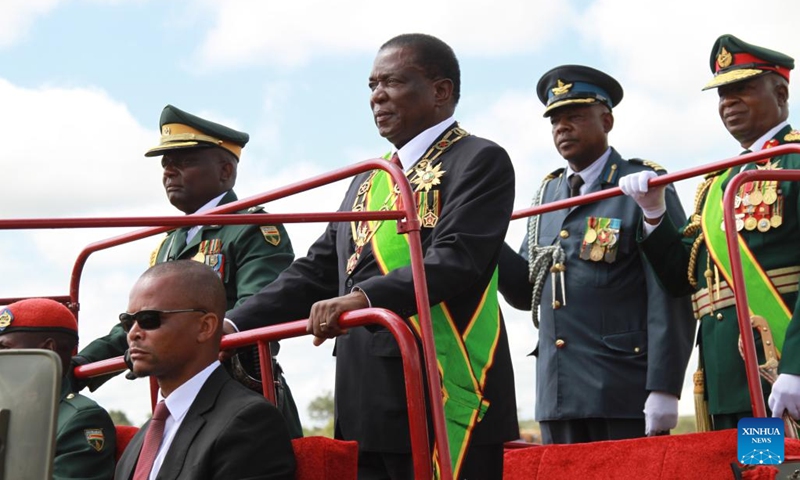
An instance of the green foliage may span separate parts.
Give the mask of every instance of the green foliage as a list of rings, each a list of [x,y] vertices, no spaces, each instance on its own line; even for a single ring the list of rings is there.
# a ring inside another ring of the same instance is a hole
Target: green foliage
[[[113,423],[117,426],[128,426],[132,425],[131,421],[128,418],[124,412],[120,410],[109,410],[108,412],[111,418]]]
[[[323,436],[333,438],[334,422],[334,402],[333,395],[330,391],[326,391],[321,395],[312,400],[309,404],[308,411],[310,417],[315,425],[310,427],[303,426],[304,436]]]

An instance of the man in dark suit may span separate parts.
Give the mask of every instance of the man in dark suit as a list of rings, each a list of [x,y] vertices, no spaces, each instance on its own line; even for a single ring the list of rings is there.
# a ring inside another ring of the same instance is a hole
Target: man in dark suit
[[[159,145],[148,150],[144,156],[162,156],[161,163],[163,170],[162,182],[170,203],[185,214],[197,214],[237,200],[234,190],[242,150],[249,140],[248,134],[196,116],[168,104],[162,111],[159,124],[162,136]],[[192,259],[213,267],[223,281],[226,289],[227,309],[231,309],[272,281],[293,261],[294,255],[290,240],[283,225],[211,225],[179,228],[169,232],[151,256],[149,265],[179,259]],[[83,364],[122,355],[127,347],[125,335],[117,324],[109,334],[90,343],[74,359],[74,363]],[[286,419],[293,437],[302,437],[302,428],[295,403],[280,367],[273,356],[273,367],[276,383],[277,404]],[[243,349],[239,356],[231,360],[236,368],[241,357],[247,367],[259,365],[253,349]],[[249,375],[241,375],[240,380],[255,386],[255,391],[262,391],[260,384],[255,385],[256,368],[248,368]],[[104,376],[88,381],[89,387],[94,390],[110,377]],[[263,207],[252,207],[236,213],[263,213]],[[270,346],[275,355],[280,345],[273,341]]]
[[[422,245],[434,325],[440,325],[450,336],[436,337],[437,349],[449,344],[452,362],[445,367],[443,385],[450,395],[445,404],[445,416],[463,414],[457,407],[459,397],[476,408],[466,414],[478,419],[462,429],[448,424],[448,434],[460,440],[453,455],[454,471],[460,470],[459,478],[502,478],[502,442],[518,438],[514,384],[506,331],[496,302],[495,270],[514,201],[514,171],[507,153],[495,143],[469,134],[458,126],[453,117],[460,92],[460,72],[454,52],[444,42],[424,34],[395,36],[379,49],[369,80],[371,108],[379,133],[393,144],[414,190],[422,227]],[[396,221],[331,223],[304,258],[295,261],[278,279],[228,315],[240,330],[307,317],[317,344],[336,336],[335,437],[360,442],[359,478],[413,478],[404,383],[398,345],[387,330],[373,327],[352,329],[345,333],[337,325],[341,313],[371,306],[392,310],[417,327],[416,301],[405,239],[396,233]],[[340,210],[395,208],[398,200],[385,173],[375,171],[356,176],[341,205]]]
[[[107,480],[113,477],[116,446],[116,434],[114,425],[108,413],[94,401],[80,394],[72,393],[65,378],[62,383],[59,400],[53,469],[53,480],[83,479],[88,480]],[[32,298],[13,303],[0,310],[0,349],[42,349],[54,351],[60,358],[64,375],[68,370],[71,355],[78,343],[78,324],[72,312],[62,304],[50,299]],[[20,391],[20,395],[31,395],[28,391]]]
[[[691,349],[694,323],[687,298],[673,299],[660,285],[636,244],[634,233],[642,215],[632,200],[622,196],[531,217],[520,257],[507,245],[500,260],[500,290],[513,307],[532,310],[534,322],[539,328],[539,342],[532,355],[537,356],[536,411],[544,443],[573,443],[637,437],[667,432],[677,424],[679,398]],[[623,89],[611,76],[587,66],[568,65],[557,67],[544,74],[537,86],[537,94],[546,107],[544,116],[550,119],[554,144],[568,165],[547,176],[534,200],[536,205],[615,187],[620,176],[630,172],[664,170],[653,163],[636,159],[626,160],[607,143],[614,121],[612,110],[622,101]],[[684,214],[673,188],[667,196],[670,214],[680,218]]]
[[[646,175],[627,176],[619,185],[643,207],[645,220],[641,225],[642,248],[665,286],[677,294],[692,293],[697,317],[700,321],[699,342],[708,407],[714,429],[736,428],[740,419],[752,416],[752,402],[763,400],[750,398],[744,362],[739,352],[739,329],[726,239],[722,228],[722,195],[731,179],[740,171],[758,169],[800,169],[800,154],[786,154],[707,175],[699,188],[694,212],[681,229],[683,219],[663,215],[663,188],[648,189]],[[800,228],[800,182],[761,181],[743,184],[737,193],[735,207],[749,307],[753,314],[764,318],[770,330],[774,349],[780,356],[779,374],[770,393],[770,384],[761,382],[774,416],[790,415],[800,419],[800,306],[797,300],[800,275],[800,250],[796,246]],[[795,62],[791,56],[745,42],[730,34],[719,36],[712,48],[709,61],[713,77],[703,90],[718,89],[718,114],[726,129],[747,153],[800,141],[800,132],[789,125],[789,78]],[[765,363],[761,332],[754,331],[760,365]]]
[[[154,376],[159,384],[159,401],[152,418],[129,443],[118,463],[115,476],[116,480],[163,479],[294,479],[295,460],[287,427],[279,411],[262,397],[233,380],[217,360],[226,305],[224,286],[212,268],[195,261],[178,260],[159,264],[147,270],[137,281],[130,294],[128,312],[120,315],[120,322],[127,335],[133,370],[137,377]]]

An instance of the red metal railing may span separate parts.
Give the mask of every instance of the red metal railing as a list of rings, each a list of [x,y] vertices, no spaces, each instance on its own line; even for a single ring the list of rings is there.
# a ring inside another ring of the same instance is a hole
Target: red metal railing
[[[758,368],[758,364],[742,270],[741,253],[738,246],[733,207],[736,193],[742,183],[755,180],[800,180],[800,170],[749,170],[738,174],[731,179],[724,194],[724,218],[733,278],[738,321],[743,344],[744,358],[753,414],[757,417],[765,417],[766,413]],[[650,187],[665,185],[693,177],[769,158],[792,153],[800,154],[800,146],[794,143],[767,149],[656,177],[647,182]],[[513,213],[512,220],[594,202],[623,194],[619,186],[598,192],[548,203],[540,206],[519,210]]]
[[[338,322],[342,328],[347,329],[372,324],[381,325],[391,332],[399,345],[404,372],[410,434],[414,465],[415,478],[429,478],[431,474],[431,459],[428,440],[428,433],[424,399],[423,378],[421,371],[421,359],[415,337],[409,326],[399,316],[385,309],[371,308],[343,313]],[[269,362],[268,343],[273,340],[298,337],[309,334],[306,330],[307,320],[298,320],[293,322],[255,329],[225,336],[222,340],[221,349],[226,350],[254,344],[258,345],[262,361]],[[121,371],[127,368],[121,356],[115,358],[78,367],[74,370],[76,378],[81,379]],[[262,373],[268,372],[271,378],[271,365],[262,364]],[[266,391],[272,383],[262,376],[263,385]]]
[[[440,463],[442,478],[452,479],[452,470],[443,410],[441,384],[436,361],[436,355],[420,237],[420,222],[413,207],[414,203],[403,201],[401,211],[279,214],[222,215],[306,191],[369,171],[378,169],[385,170],[399,187],[401,198],[413,198],[411,188],[402,170],[383,159],[371,159],[264,193],[218,207],[202,215],[189,215],[180,217],[85,218],[0,220],[0,229],[40,229],[151,226],[147,228],[90,244],[80,253],[74,265],[70,281],[70,299],[69,306],[77,316],[80,308],[79,295],[81,274],[88,258],[92,253],[164,232],[179,226],[244,224],[297,223],[303,222],[377,220],[396,219],[398,232],[409,235],[412,276],[416,295],[417,310],[422,332],[422,343],[429,390],[429,401],[434,432],[435,446]]]

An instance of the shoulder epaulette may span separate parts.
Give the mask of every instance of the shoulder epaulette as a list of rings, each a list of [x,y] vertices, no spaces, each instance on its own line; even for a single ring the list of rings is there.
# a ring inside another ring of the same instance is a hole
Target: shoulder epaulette
[[[789,142],[796,142],[800,141],[800,131],[796,130],[792,130],[784,136],[784,141]]]
[[[170,235],[165,235],[161,240],[154,250],[152,251],[150,256],[149,265],[150,267],[154,266],[157,262],[158,255],[165,241],[168,237]]]
[[[717,171],[711,172],[704,175],[703,179],[708,179],[713,178],[721,174],[727,170],[719,170]]]
[[[70,393],[64,399],[63,403],[69,405],[77,410],[82,410],[88,408],[93,408],[97,406],[96,402],[91,399],[80,394]]]
[[[253,206],[236,212],[236,213],[241,214],[264,213],[264,209],[263,206],[257,205],[259,206]]]
[[[632,158],[627,161],[632,163],[645,166],[650,168],[657,172],[666,172],[666,169],[662,166],[655,162],[648,160],[636,158]]]
[[[546,176],[543,180],[543,182],[547,182],[561,176],[565,170],[566,169],[562,167],[552,172]]]

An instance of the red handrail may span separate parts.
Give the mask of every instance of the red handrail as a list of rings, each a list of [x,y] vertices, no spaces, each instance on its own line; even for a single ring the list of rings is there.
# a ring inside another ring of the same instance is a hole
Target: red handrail
[[[431,474],[431,461],[424,397],[423,381],[419,350],[415,337],[409,326],[397,314],[384,309],[371,308],[344,313],[339,319],[340,326],[345,329],[374,324],[381,325],[391,332],[399,345],[405,380],[410,436],[413,455],[415,478],[429,478]],[[253,344],[266,347],[269,341],[310,335],[306,332],[307,320],[300,320],[292,322],[265,327],[228,335],[222,338],[221,349],[226,350]],[[120,371],[127,368],[121,356],[75,368],[74,373],[76,378],[81,379]],[[271,366],[262,364],[262,373],[271,372]],[[269,353],[260,353],[262,359],[269,359]],[[264,386],[271,384],[262,376]]]
[[[800,180],[800,170],[748,170],[737,174],[729,181],[723,196],[725,230],[734,286],[734,293],[739,327],[741,336],[752,409],[755,417],[766,417],[766,411],[758,368],[758,363],[752,326],[750,322],[750,313],[742,265],[741,252],[738,243],[738,232],[735,225],[735,210],[734,206],[735,198],[741,184],[747,182],[763,180],[794,181]],[[762,158],[772,157],[773,149],[768,149],[769,155],[762,155]]]
[[[412,275],[421,330],[421,339],[429,388],[430,407],[436,448],[443,479],[452,479],[452,470],[443,409],[441,383],[438,369],[420,235],[420,224],[413,202],[402,201],[402,211],[281,214],[216,215],[232,212],[299,193],[368,171],[379,169],[389,173],[400,191],[400,198],[414,198],[408,180],[400,168],[382,159],[370,159],[276,189],[268,192],[214,208],[207,214],[176,217],[87,218],[58,219],[51,220],[39,219],[0,220],[0,229],[72,228],[121,227],[127,226],[160,225],[135,231],[91,244],[81,251],[74,265],[70,281],[70,307],[77,316],[80,308],[79,299],[80,278],[86,261],[92,253],[168,231],[171,227],[218,224],[249,224],[257,221],[263,223],[287,223],[317,221],[340,221],[396,219],[398,233],[408,234],[410,251]]]

